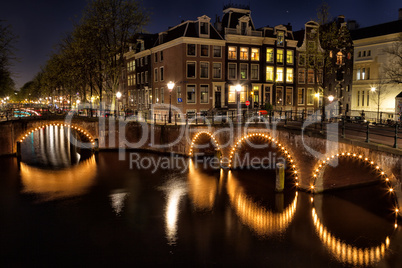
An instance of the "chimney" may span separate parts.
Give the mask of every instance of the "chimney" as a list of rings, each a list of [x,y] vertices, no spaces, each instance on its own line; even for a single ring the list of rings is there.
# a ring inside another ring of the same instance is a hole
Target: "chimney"
[[[341,24],[345,22],[345,16],[343,15],[339,15],[337,19],[338,19],[338,24]]]
[[[400,8],[399,11],[399,18],[397,19],[402,20],[402,8]]]
[[[356,20],[350,20],[349,22],[348,20],[347,26],[348,24],[348,29],[351,30],[356,30],[357,26],[356,28],[357,24],[356,26]]]

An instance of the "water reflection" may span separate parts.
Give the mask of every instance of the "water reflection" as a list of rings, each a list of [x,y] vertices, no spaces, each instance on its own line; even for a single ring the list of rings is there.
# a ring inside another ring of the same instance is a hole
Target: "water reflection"
[[[315,208],[312,208],[312,215],[314,223],[314,226],[318,234],[320,239],[333,256],[340,262],[349,264],[354,265],[362,266],[373,265],[382,260],[385,255],[385,251],[389,248],[390,240],[388,236],[384,239],[386,240],[378,246],[374,247],[365,248],[361,248],[348,244],[344,242],[340,239],[334,236],[321,222],[316,212]]]
[[[122,211],[124,207],[124,202],[127,197],[128,197],[129,193],[125,192],[117,192],[110,194],[109,197],[111,201],[111,205],[116,215],[119,216]]]
[[[165,210],[165,228],[166,236],[169,245],[175,245],[177,240],[177,228],[178,230],[177,224],[179,212],[179,208],[180,202],[182,198],[187,192],[187,186],[184,182],[177,179],[170,179],[161,189],[165,191],[167,200]]]
[[[264,207],[253,201],[245,192],[243,188],[233,175],[231,171],[229,171],[227,183],[227,190],[231,203],[242,222],[248,226],[260,236],[264,236],[265,237],[274,234],[284,232],[292,220],[296,211],[298,192],[295,192],[295,197],[289,206],[281,212],[273,212],[269,211]]]
[[[217,181],[215,177],[207,174],[206,173],[202,173],[195,167],[194,163],[190,158],[189,163],[189,171],[188,175],[189,187],[189,195],[194,204],[197,209],[206,210],[212,210],[215,200],[218,186]]]
[[[23,187],[22,193],[32,193],[38,195],[40,201],[47,201],[78,196],[85,194],[93,184],[96,173],[96,163],[95,158],[94,156],[81,163],[68,169],[58,170],[45,170],[30,166],[22,162],[20,168],[21,179]]]
[[[77,148],[70,143],[70,136],[77,134],[68,127],[56,126],[51,125],[32,132],[25,138],[21,145],[22,157],[21,161],[33,166],[37,166],[49,168],[65,168],[76,164],[81,160],[82,160]]]

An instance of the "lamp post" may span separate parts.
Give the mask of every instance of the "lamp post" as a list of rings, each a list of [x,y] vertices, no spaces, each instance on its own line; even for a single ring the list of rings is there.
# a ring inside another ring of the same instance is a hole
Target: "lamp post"
[[[117,114],[119,112],[118,101],[121,97],[122,96],[121,92],[117,92],[116,95],[116,99],[117,97],[116,102],[116,108]]]
[[[236,85],[237,99],[238,104],[237,111],[238,117],[238,121],[239,123],[241,118],[240,115],[240,93],[242,88],[243,87],[239,84]]]
[[[168,123],[172,123],[171,119],[172,115],[171,108],[171,94],[173,89],[175,85],[175,83],[171,81],[166,85],[168,86],[169,94],[170,101],[169,104],[169,108]]]
[[[380,98],[381,90],[379,89],[377,93],[377,88],[374,86],[371,87],[371,92],[375,93],[376,91],[377,95],[377,121],[379,120],[379,116],[380,102]]]

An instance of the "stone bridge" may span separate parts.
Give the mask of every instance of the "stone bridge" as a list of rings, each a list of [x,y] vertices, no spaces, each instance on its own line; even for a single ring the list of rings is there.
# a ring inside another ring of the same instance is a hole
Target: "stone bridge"
[[[117,149],[124,154],[126,149],[145,150],[163,153],[171,153],[188,156],[196,156],[200,154],[208,154],[217,156],[221,167],[228,168],[236,168],[239,164],[238,159],[247,155],[255,164],[273,164],[278,158],[285,159],[287,166],[288,177],[292,179],[295,187],[316,193],[328,190],[382,181],[385,189],[399,201],[395,204],[396,212],[400,213],[398,202],[402,205],[402,165],[401,160],[402,150],[341,138],[333,133],[280,127],[274,124],[257,123],[237,125],[229,124],[207,125],[162,125],[130,121],[100,118],[96,119],[76,117],[67,118],[60,117],[41,119],[24,119],[4,122],[0,123],[0,155],[15,154],[17,141],[21,141],[30,133],[51,125],[70,127],[77,131],[82,140],[102,149]]]

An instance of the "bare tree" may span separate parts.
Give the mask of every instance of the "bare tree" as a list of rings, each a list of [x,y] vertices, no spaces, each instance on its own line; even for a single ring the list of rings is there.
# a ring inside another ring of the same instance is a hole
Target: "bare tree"
[[[398,84],[402,83],[402,33],[398,35],[398,39],[389,47],[384,49],[384,52],[388,54],[389,58],[388,62],[383,66],[383,72],[385,76],[386,80],[387,78],[390,83],[398,83]]]
[[[370,101],[376,105],[377,109],[377,121],[382,121],[382,119],[380,115],[380,108],[386,99],[389,94],[391,90],[388,86],[389,84],[388,79],[385,79],[383,75],[380,75],[379,79],[375,83],[371,84],[370,99]]]

